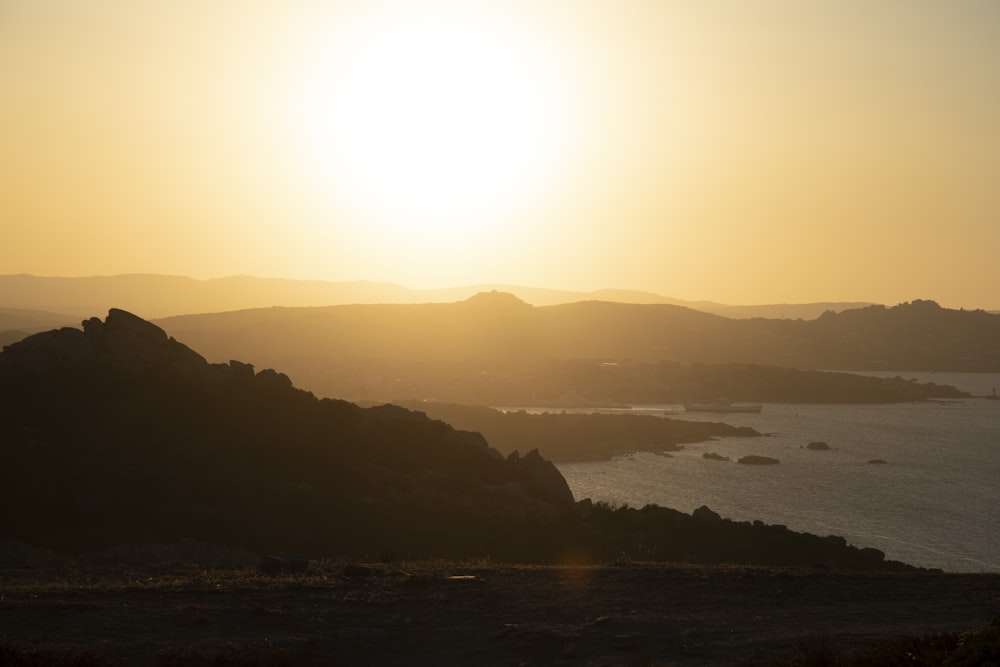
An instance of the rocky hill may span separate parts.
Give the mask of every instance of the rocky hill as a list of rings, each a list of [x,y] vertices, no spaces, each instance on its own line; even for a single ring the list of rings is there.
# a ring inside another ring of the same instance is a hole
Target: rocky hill
[[[190,537],[254,548],[378,554],[412,544],[415,552],[482,540],[485,551],[494,547],[492,540],[509,540],[529,515],[542,525],[574,507],[572,494],[556,468],[536,455],[502,457],[477,434],[457,431],[443,423],[391,405],[364,410],[344,401],[322,400],[295,388],[286,375],[236,362],[212,364],[153,325],[121,310],[112,310],[106,320],[89,319],[81,330],[66,328],[36,335],[6,348],[0,358],[0,412],[2,416],[2,525],[9,536],[61,549],[95,548],[125,541],[170,541]]]
[[[112,310],[105,320],[88,319],[81,329],[65,328],[37,334],[5,348],[0,357],[0,539],[12,539],[63,552],[91,552],[122,543],[167,543],[189,538],[262,552],[295,551],[311,555],[399,558],[424,556],[479,557],[535,561],[598,560],[630,555],[701,562],[834,563],[840,567],[898,569],[903,565],[884,561],[880,553],[847,545],[843,540],[794,533],[782,527],[726,521],[706,508],[689,515],[663,508],[611,508],[575,500],[555,467],[535,453],[502,457],[481,437],[394,405],[364,409],[341,400],[322,399],[294,387],[286,375],[235,361],[214,365],[154,325],[121,310]]]

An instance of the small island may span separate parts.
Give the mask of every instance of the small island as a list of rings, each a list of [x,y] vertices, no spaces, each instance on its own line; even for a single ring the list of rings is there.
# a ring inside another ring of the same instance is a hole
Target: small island
[[[741,464],[754,465],[772,465],[780,463],[778,459],[770,457],[757,455],[748,455],[740,458],[737,462]]]

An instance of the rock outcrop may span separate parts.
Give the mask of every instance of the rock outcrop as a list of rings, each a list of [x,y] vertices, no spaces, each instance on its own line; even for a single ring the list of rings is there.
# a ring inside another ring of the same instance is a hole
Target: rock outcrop
[[[112,309],[105,320],[87,319],[81,329],[66,328],[37,334],[6,347],[0,359],[0,513],[6,536],[55,548],[92,551],[122,543],[169,543],[188,538],[273,552],[290,549],[313,553],[406,553],[414,555],[502,551],[504,543],[522,551],[522,523],[542,532],[574,505],[573,496],[559,471],[535,452],[521,459],[505,460],[477,433],[459,431],[422,413],[391,405],[365,409],[343,401],[321,399],[295,388],[288,377],[271,369],[256,371],[249,363],[212,364],[158,327],[128,312]]]
[[[696,521],[709,522],[717,522],[722,520],[722,517],[707,506],[703,505],[693,511],[692,516]]]
[[[542,458],[537,450],[532,450],[522,458],[517,451],[508,456],[508,461],[514,465],[521,475],[528,489],[542,498],[556,506],[563,509],[568,509],[574,506],[575,500],[566,480],[556,468],[553,463]]]
[[[253,375],[253,366],[236,361],[229,364],[210,364],[198,353],[167,335],[161,328],[124,310],[111,309],[105,321],[95,317],[82,322],[82,330],[68,327],[36,334],[5,347],[5,353],[0,356],[0,372],[34,375],[94,372],[124,376],[134,376],[148,372],[170,372],[189,377],[200,382],[218,385],[230,378],[246,378]]]

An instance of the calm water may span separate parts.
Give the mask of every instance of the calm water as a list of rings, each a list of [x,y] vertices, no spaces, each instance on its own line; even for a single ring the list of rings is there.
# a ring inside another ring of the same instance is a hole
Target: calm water
[[[689,512],[704,504],[728,518],[782,524],[794,530],[845,536],[851,544],[879,548],[891,559],[952,571],[1000,571],[1000,401],[973,399],[887,405],[834,405],[766,404],[762,413],[720,415],[684,413],[679,405],[635,406],[633,412],[750,426],[769,436],[757,438],[729,438],[690,445],[668,457],[644,452],[608,462],[559,464],[576,497],[627,503],[633,507],[653,503]],[[1000,374],[900,373],[903,377],[951,385],[978,395],[988,395],[994,387],[1000,388]],[[707,451],[735,459],[752,453],[780,459],[780,465],[756,466],[703,459]],[[804,448],[811,440],[829,443],[831,451],[815,451]],[[868,463],[872,459],[885,459],[886,465]]]

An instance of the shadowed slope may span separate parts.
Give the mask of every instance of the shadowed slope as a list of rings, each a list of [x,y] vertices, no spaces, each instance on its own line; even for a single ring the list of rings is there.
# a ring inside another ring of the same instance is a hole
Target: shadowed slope
[[[570,491],[554,467],[536,456],[502,458],[477,434],[456,431],[443,423],[392,405],[366,410],[342,401],[322,400],[293,387],[286,375],[236,362],[212,364],[153,325],[121,310],[112,310],[106,321],[87,320],[82,331],[68,328],[35,335],[7,348],[0,358],[0,399],[2,415],[3,493],[11,502],[3,502],[4,524],[13,536],[61,548],[90,548],[122,541],[174,540],[185,536],[264,549],[296,548],[312,552],[373,552],[411,548],[415,552],[467,551],[484,539],[483,550],[495,548],[494,540],[510,540],[528,515],[542,523],[553,521],[574,504]]]

